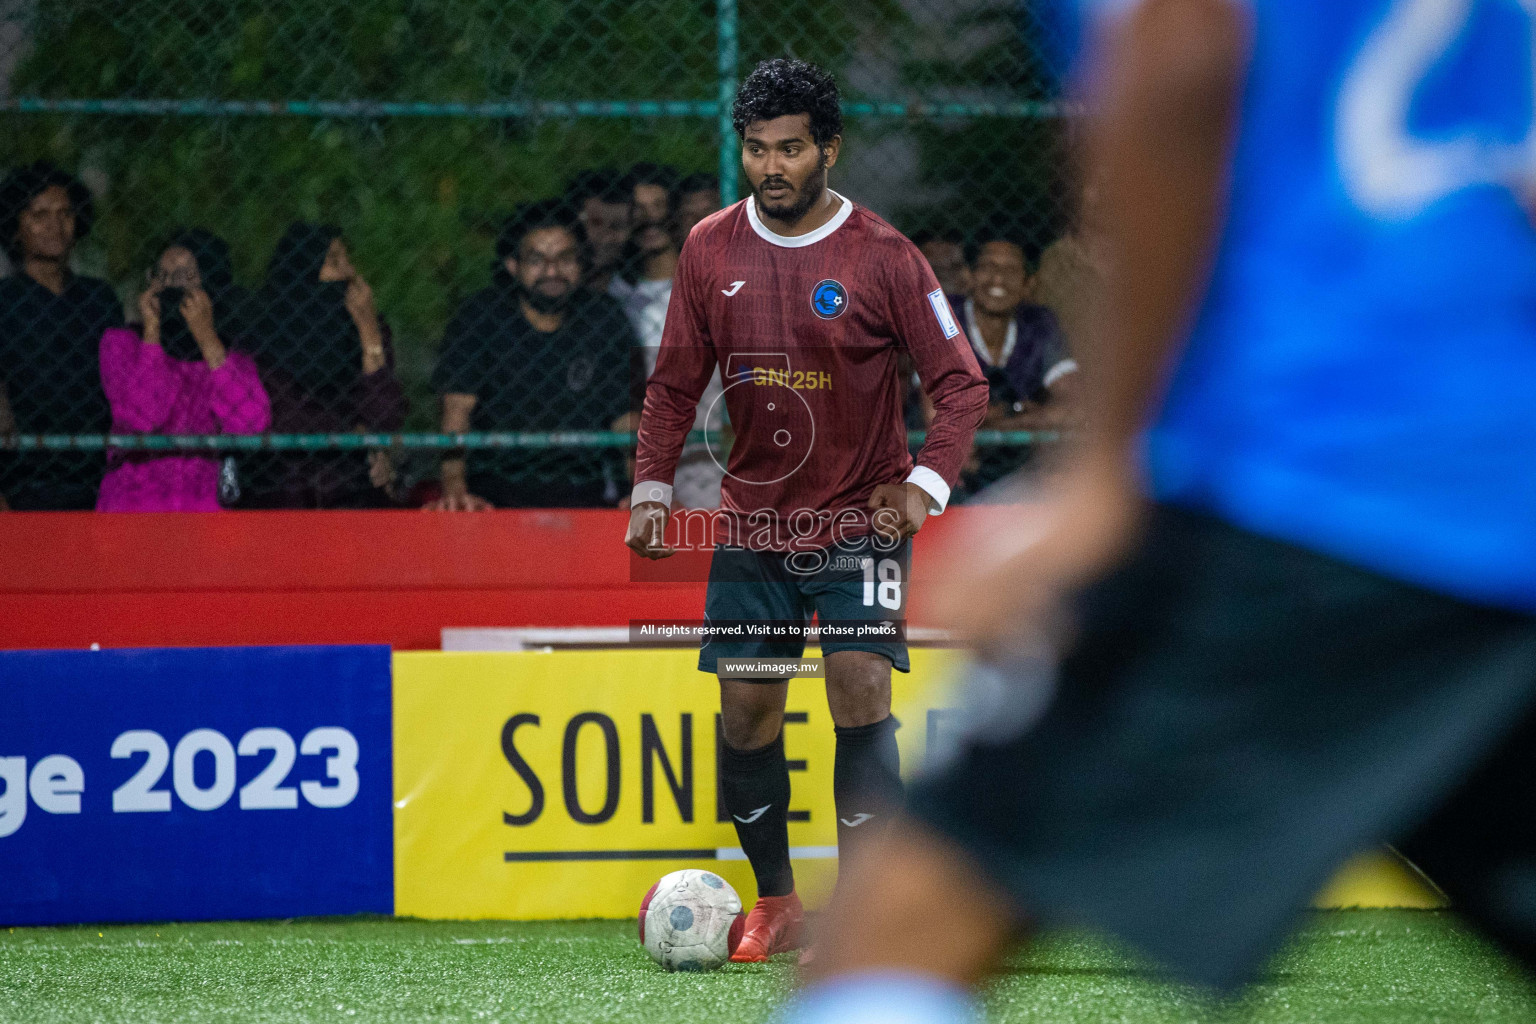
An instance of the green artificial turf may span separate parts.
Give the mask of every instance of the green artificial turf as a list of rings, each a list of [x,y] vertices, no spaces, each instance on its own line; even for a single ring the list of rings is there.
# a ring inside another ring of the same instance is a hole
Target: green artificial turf
[[[64,1022],[226,1024],[308,1022],[727,1022],[764,1020],[791,980],[792,964],[736,965],[705,975],[670,975],[653,966],[635,940],[633,923],[452,923],[360,919],[271,922],[0,930],[0,1022]],[[1478,1022],[1482,1024],[1536,1020],[1536,993],[1516,970],[1447,914],[1424,911],[1340,911],[1309,915],[1295,945],[1277,959],[1264,979],[1235,1004],[1220,1005],[1157,980],[1130,959],[1088,939],[1054,939],[1019,953],[988,996],[991,1020],[1062,1024],[1170,1022]]]

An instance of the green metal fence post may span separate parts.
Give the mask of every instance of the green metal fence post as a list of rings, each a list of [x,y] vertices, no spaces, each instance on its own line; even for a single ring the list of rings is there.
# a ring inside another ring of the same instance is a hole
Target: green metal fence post
[[[720,149],[719,174],[723,202],[728,205],[738,199],[740,167],[735,134],[731,118],[731,109],[737,90],[738,40],[738,19],[737,0],[717,0],[717,57],[719,78],[718,101],[718,124]]]

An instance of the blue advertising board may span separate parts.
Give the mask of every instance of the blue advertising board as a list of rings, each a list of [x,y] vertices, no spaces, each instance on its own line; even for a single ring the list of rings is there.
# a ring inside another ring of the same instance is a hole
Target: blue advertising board
[[[117,921],[222,919],[393,912],[393,863],[390,651],[385,646],[40,652],[0,652],[0,926]]]

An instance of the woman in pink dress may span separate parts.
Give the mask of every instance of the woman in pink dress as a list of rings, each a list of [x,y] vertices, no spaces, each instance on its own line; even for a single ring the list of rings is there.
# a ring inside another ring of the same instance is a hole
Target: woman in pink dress
[[[101,376],[112,411],[112,433],[189,434],[256,434],[270,428],[270,404],[251,356],[231,348],[228,330],[234,319],[235,296],[227,244],[204,230],[196,229],[177,234],[161,255],[138,304],[142,326],[107,330],[100,341]],[[221,459],[213,453],[168,454],[108,450],[108,469],[99,491],[98,511],[218,511]]]

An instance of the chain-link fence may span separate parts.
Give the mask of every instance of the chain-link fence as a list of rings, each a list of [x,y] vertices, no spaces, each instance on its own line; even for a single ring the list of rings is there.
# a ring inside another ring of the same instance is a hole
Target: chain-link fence
[[[356,0],[343,4],[313,0],[0,0],[0,163],[13,169],[0,197],[0,234],[9,263],[0,290],[0,493],[12,509],[407,506],[474,493],[498,505],[615,505],[628,491],[634,403],[663,319],[677,245],[698,217],[746,193],[728,109],[740,77],[763,57],[794,56],[828,67],[841,85],[847,130],[832,186],[920,240],[993,379],[993,407],[968,478],[973,487],[1029,459],[1033,441],[1071,416],[1065,357],[1093,267],[1070,224],[1068,134],[1030,7],[1005,0],[717,0]],[[706,502],[719,480],[709,457],[698,468],[694,500]],[[565,245],[577,233],[546,229],[563,216],[582,224],[585,244]],[[914,391],[908,425],[920,441],[924,404]],[[701,423],[718,455],[730,425]]]

